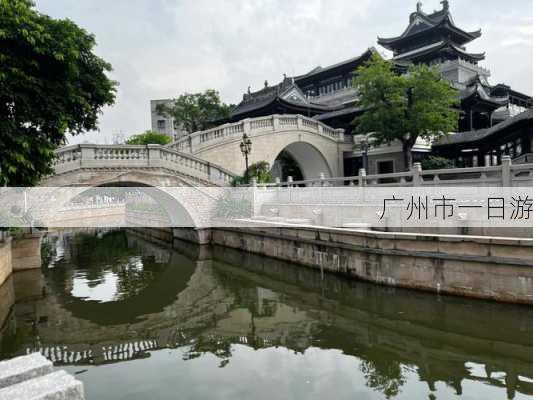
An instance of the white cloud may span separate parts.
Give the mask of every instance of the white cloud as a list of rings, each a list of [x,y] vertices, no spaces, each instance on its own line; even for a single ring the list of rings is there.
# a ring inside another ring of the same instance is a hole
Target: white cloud
[[[109,141],[114,133],[135,134],[150,127],[149,99],[173,97],[186,91],[193,92],[211,88],[218,89],[226,102],[238,103],[249,84],[256,89],[262,86],[265,79],[272,83],[278,83],[284,73],[291,75],[304,73],[319,65],[325,66],[360,54],[371,46],[376,46],[376,36],[390,37],[400,34],[407,26],[409,15],[415,8],[416,0],[230,0],[224,1],[202,0],[189,1],[181,0],[37,0],[37,9],[56,18],[69,18],[96,35],[98,45],[97,52],[114,66],[113,78],[121,82],[116,105],[105,111],[100,121],[101,133],[74,140]],[[468,31],[483,27],[483,36],[467,48],[473,52],[488,52],[485,65],[493,71],[494,81],[503,81],[526,93],[533,93],[533,84],[528,76],[533,55],[523,48],[531,46],[533,3],[529,0],[452,0],[451,5],[455,22]],[[426,0],[423,5],[426,11],[441,7],[438,0]]]

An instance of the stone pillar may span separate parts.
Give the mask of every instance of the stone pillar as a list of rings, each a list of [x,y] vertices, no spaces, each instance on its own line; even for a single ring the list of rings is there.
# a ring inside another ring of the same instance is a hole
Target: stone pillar
[[[13,272],[35,269],[39,269],[41,266],[41,244],[42,234],[38,232],[36,233],[28,233],[16,238],[12,242],[12,264]]]
[[[363,187],[364,186],[366,185],[366,171],[364,168],[360,168],[362,169],[359,169],[359,175],[358,173],[359,181],[358,179],[359,186]]]
[[[160,145],[153,144],[149,144],[147,145],[148,153],[148,166],[155,167],[156,167],[160,166],[162,161],[161,158],[161,152]]]
[[[81,155],[81,159],[80,162],[81,166],[89,166],[96,161],[95,158],[96,154],[95,153],[95,145],[87,144],[80,144]]]
[[[274,115],[272,116],[273,120],[273,130],[275,131],[279,130],[280,126],[279,117],[279,115]]]
[[[259,215],[260,206],[258,200],[257,179],[256,177],[253,177],[251,181],[251,200],[252,212],[252,216],[256,216]]]
[[[505,187],[510,187],[512,186],[511,165],[512,164],[511,157],[508,155],[503,155],[502,158],[501,172],[502,174],[502,186]]]
[[[412,172],[413,182],[413,186],[420,186],[422,183],[422,175],[421,177],[422,168],[421,163],[414,163],[411,172]]]
[[[251,134],[251,123],[249,118],[242,120],[243,128],[243,133],[248,135],[249,137]]]
[[[276,200],[279,201],[280,195],[280,193],[281,179],[278,177],[275,178],[276,190]]]
[[[344,139],[345,130],[343,129],[336,129],[336,131],[338,135],[338,139],[340,142],[344,142],[345,138]]]

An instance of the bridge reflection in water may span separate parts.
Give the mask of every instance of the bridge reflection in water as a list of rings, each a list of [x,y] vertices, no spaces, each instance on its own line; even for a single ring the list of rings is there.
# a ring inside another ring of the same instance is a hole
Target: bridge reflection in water
[[[70,368],[85,380],[90,398],[115,398],[98,371],[106,366],[114,368],[106,372],[122,392],[120,379],[132,372],[133,364],[124,361],[138,360],[140,372],[150,375],[149,368],[155,368],[166,380],[168,398],[174,398],[167,386],[188,392],[178,381],[169,383],[173,373],[161,364],[161,349],[175,349],[184,367],[194,369],[198,360],[206,360],[221,368],[197,378],[208,386],[215,375],[236,368],[239,390],[232,397],[250,398],[264,384],[279,379],[293,398],[319,398],[328,387],[340,394],[359,394],[365,398],[448,398],[454,395],[484,399],[533,397],[533,312],[531,308],[445,297],[375,286],[320,274],[284,263],[222,248],[195,247],[188,243],[174,242],[174,249],[149,243],[132,233],[121,231],[61,233],[49,237],[43,247],[43,270],[17,274],[0,289],[0,357],[8,357],[38,350],[58,365]],[[146,379],[126,379],[132,398],[142,398]],[[264,374],[247,380],[246,375],[258,362]],[[276,357],[286,360],[280,364],[273,361]],[[264,398],[285,397],[273,395]]]

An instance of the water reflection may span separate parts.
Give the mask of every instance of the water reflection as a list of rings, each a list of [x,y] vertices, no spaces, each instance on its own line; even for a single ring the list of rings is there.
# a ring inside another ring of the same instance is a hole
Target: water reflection
[[[92,398],[143,398],[147,387],[154,386],[162,398],[173,398],[178,386],[186,398],[250,398],[264,387],[270,398],[322,398],[333,390],[339,398],[378,398],[433,399],[457,396],[485,399],[533,397],[533,309],[430,295],[348,281],[287,264],[223,248],[200,248],[176,241],[173,250],[149,243],[130,233],[110,231],[79,234],[60,234],[47,240],[43,253],[43,270],[14,276],[13,281],[3,286],[0,299],[12,299],[0,303],[0,327],[0,354],[4,357],[39,350],[58,365],[73,366],[72,371],[89,370],[81,375]],[[208,385],[216,382],[230,386],[219,392],[201,392],[192,383],[196,380]],[[279,396],[272,394],[269,388],[273,381],[279,383]],[[112,377],[116,392],[104,384]],[[27,289],[19,298],[18,287]]]

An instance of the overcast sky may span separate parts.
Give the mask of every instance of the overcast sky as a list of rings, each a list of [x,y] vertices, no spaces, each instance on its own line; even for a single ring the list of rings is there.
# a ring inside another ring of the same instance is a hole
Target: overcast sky
[[[74,139],[72,143],[86,141],[102,143],[111,142],[113,135],[121,132],[126,137],[150,128],[149,99],[172,98],[186,92],[196,92],[211,88],[217,89],[226,103],[238,103],[249,84],[255,90],[261,88],[265,79],[274,84],[281,80],[284,73],[290,76],[304,73],[319,65],[326,66],[360,54],[375,44],[377,36],[388,37],[400,35],[407,26],[409,15],[416,7],[416,0],[36,0],[37,10],[56,18],[68,18],[95,35],[98,45],[96,52],[113,66],[112,78],[120,83],[116,104],[105,110],[100,119],[100,132],[93,132]],[[468,46],[468,51],[488,53],[483,65],[492,71],[492,83],[505,82],[517,90],[533,95],[533,0],[450,0],[452,14],[457,25],[466,30],[482,29],[483,36]],[[441,8],[440,0],[425,0],[423,10],[429,12]]]

